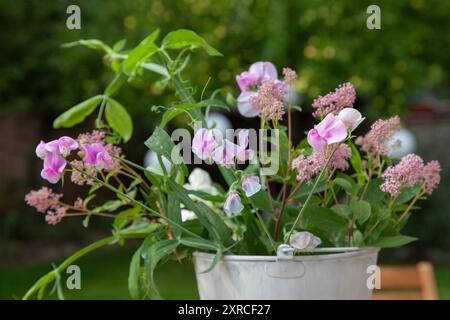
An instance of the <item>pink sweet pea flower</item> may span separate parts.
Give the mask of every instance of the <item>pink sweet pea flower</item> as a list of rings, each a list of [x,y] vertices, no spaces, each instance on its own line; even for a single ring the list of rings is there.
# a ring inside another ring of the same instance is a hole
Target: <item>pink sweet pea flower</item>
[[[247,197],[250,197],[255,194],[261,190],[261,186],[259,177],[257,176],[247,176],[243,178],[242,183],[242,187]]]
[[[112,159],[111,157],[102,144],[98,143],[91,144],[86,144],[82,145],[84,153],[84,157],[83,159],[86,165],[91,166],[95,166],[99,170],[110,168],[112,164]]]
[[[268,62],[256,62],[251,65],[248,71],[245,71],[240,74],[236,76],[236,80],[242,92],[246,92],[261,84],[262,80],[277,80],[278,76],[277,71],[275,67],[272,63]]]
[[[231,216],[236,215],[242,211],[244,207],[242,204],[241,199],[238,193],[234,192],[230,192],[224,204],[224,210],[227,215]]]
[[[214,138],[213,131],[214,130],[202,128],[196,132],[192,141],[192,152],[196,155],[203,160],[209,159],[211,156],[213,151],[218,145]]]
[[[237,107],[240,114],[245,117],[250,118],[258,116],[260,113],[260,109],[257,105],[252,102],[253,98],[256,94],[256,92],[252,92],[248,91],[246,92],[242,92],[237,99]]]
[[[266,80],[277,80],[278,76],[277,71],[274,65],[270,62],[267,62],[262,61],[254,63],[250,66],[248,73],[257,75],[260,77],[259,81]]]
[[[42,139],[39,144],[37,146],[35,152],[38,158],[44,159],[47,153],[46,146],[46,144]]]
[[[362,117],[361,113],[357,110],[353,108],[344,108],[339,112],[338,117],[338,118],[342,120],[347,127],[349,129],[352,131],[358,127],[361,122],[364,121],[365,117]]]
[[[344,141],[347,137],[347,129],[343,121],[331,113],[329,113],[321,122],[308,132],[307,141],[312,147],[315,151],[322,151],[325,146],[330,144],[337,143]]]
[[[261,77],[259,74],[251,73],[248,71],[246,71],[236,76],[236,80],[238,85],[242,92],[247,92],[252,86],[256,86],[260,83]]]
[[[76,140],[66,136],[63,136],[56,140],[49,142],[45,145],[45,149],[49,152],[56,153],[58,153],[64,157],[68,156],[72,150],[74,150],[78,149],[79,145],[77,141]]]
[[[279,85],[284,85],[282,81],[279,81],[277,71],[274,65],[270,62],[261,62],[261,61],[252,64],[248,70],[236,76],[236,80],[241,91],[241,93],[237,100],[237,108],[241,115],[249,118],[258,116],[260,113],[260,109],[252,101],[252,97],[255,95],[258,88],[261,84],[263,80],[270,80],[281,84]]]
[[[214,149],[212,153],[212,159],[218,164],[225,165],[225,166],[234,164],[234,157],[236,157],[239,148],[240,147],[235,144],[226,139],[225,139],[221,145]]]
[[[248,129],[240,129],[238,135],[238,142],[239,144],[236,156],[238,160],[245,161],[253,158],[254,154],[254,151],[250,149],[247,149],[249,145],[249,134]]]
[[[41,177],[49,182],[53,184],[57,183],[63,174],[65,168],[67,164],[66,160],[57,153],[48,152],[45,157],[44,162],[44,167],[41,173]]]

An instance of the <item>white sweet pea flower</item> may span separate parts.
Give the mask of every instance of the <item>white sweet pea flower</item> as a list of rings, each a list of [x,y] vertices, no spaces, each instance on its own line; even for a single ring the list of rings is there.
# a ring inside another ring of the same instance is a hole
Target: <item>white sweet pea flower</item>
[[[338,118],[342,120],[346,126],[348,128],[352,131],[358,127],[361,122],[364,121],[365,117],[362,117],[361,113],[357,110],[353,108],[344,108],[339,112],[338,117]]]
[[[195,190],[199,190],[212,184],[212,181],[210,176],[208,172],[199,168],[195,168],[191,173],[188,178],[189,183],[192,187]]]
[[[191,173],[188,178],[188,182],[184,186],[187,190],[200,191],[213,195],[218,195],[219,193],[216,187],[212,184],[212,180],[208,172],[204,170],[199,168],[195,168]],[[184,208],[183,204],[180,205],[182,206],[181,213],[183,222],[185,221],[197,219],[197,217],[195,213]],[[201,202],[212,208],[214,207],[213,203],[205,200],[192,194],[188,196],[193,200]]]
[[[239,214],[244,208],[243,203],[242,205],[241,199],[238,193],[234,192],[230,192],[224,204],[224,210],[227,215],[232,216]]]
[[[196,214],[192,211],[185,209],[181,209],[181,218],[182,222],[193,220],[197,219],[197,218]]]
[[[301,231],[303,232],[297,232],[291,236],[289,242],[292,247],[299,250],[311,250],[315,248],[321,244],[321,239],[315,236],[311,233],[306,231]]]
[[[242,187],[247,197],[251,197],[252,196],[261,190],[261,186],[259,177],[257,176],[247,176],[242,179]]]

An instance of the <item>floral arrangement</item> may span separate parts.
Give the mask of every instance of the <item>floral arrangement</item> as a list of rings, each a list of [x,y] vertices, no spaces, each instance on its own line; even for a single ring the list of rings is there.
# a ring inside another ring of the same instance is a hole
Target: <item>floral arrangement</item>
[[[301,107],[292,104],[291,94],[297,80],[296,72],[286,67],[282,71],[283,77],[279,78],[277,70],[271,62],[257,62],[235,77],[241,94],[236,99],[222,90],[216,90],[206,99],[207,84],[199,95],[190,81],[181,77],[193,50],[202,49],[211,56],[220,56],[219,52],[193,31],[177,30],[166,35],[160,45],[156,44],[159,32],[155,31],[133,49],[126,51],[123,40],[111,47],[98,40],[82,40],[64,46],[82,45],[105,52],[105,58],[116,75],[103,93],[82,102],[59,116],[54,123],[54,128],[75,126],[97,109],[96,130],[73,138],[64,136],[49,142],[40,141],[35,154],[43,160],[42,178],[54,185],[68,178],[76,185],[91,187],[88,193],[72,202],[64,202],[63,195],[45,187],[25,195],[26,202],[45,215],[45,220],[53,226],[70,217],[82,217],[84,227],[94,218],[110,218],[112,222],[112,235],[80,250],[42,278],[26,293],[25,298],[45,296],[47,284],[59,279],[59,273],[77,258],[100,247],[115,243],[122,244],[128,239],[139,238],[143,241],[130,262],[129,288],[132,298],[159,296],[153,278],[155,267],[168,259],[183,260],[196,250],[215,253],[211,270],[223,254],[254,255],[274,255],[281,244],[288,244],[299,254],[310,254],[318,247],[392,247],[404,245],[416,239],[401,233],[418,201],[431,194],[440,181],[440,167],[437,161],[425,163],[418,155],[410,154],[400,159],[390,158],[387,143],[400,127],[399,117],[375,121],[366,135],[355,137],[352,132],[366,119],[353,107],[357,93],[351,83],[341,84],[335,91],[315,99],[312,105],[317,124],[309,130],[305,139],[295,146],[292,140],[292,118]],[[142,77],[145,72],[157,73],[161,85],[174,89],[177,101],[167,107],[153,107],[153,111],[161,113],[161,122],[144,144],[157,156],[158,165],[146,168],[127,159],[118,145],[131,137],[133,128],[131,119],[126,110],[113,96],[127,82]],[[229,109],[236,106],[242,117],[260,117],[259,131],[243,128],[225,135],[207,121],[211,108]],[[225,188],[211,180],[209,173],[195,166],[189,175],[187,164],[202,162],[218,167],[227,184]],[[193,130],[175,129],[171,137],[164,127],[178,115],[186,115]],[[101,189],[108,189],[111,199],[103,203],[96,202],[96,193]]]

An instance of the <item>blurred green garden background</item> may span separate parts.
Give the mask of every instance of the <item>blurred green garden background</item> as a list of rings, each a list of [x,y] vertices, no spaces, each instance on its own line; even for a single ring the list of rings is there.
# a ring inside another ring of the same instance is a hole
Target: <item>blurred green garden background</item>
[[[158,27],[163,34],[178,28],[193,29],[224,54],[223,58],[210,58],[205,55],[194,55],[189,71],[200,89],[211,77],[210,87],[223,87],[231,93],[237,93],[234,76],[256,60],[269,60],[279,67],[288,66],[296,70],[300,77],[296,88],[303,111],[299,116],[299,135],[311,125],[310,106],[313,98],[334,89],[340,83],[352,81],[358,93],[357,107],[367,116],[366,127],[375,119],[400,114],[404,124],[416,136],[418,153],[426,160],[439,159],[443,168],[441,186],[420,212],[413,216],[407,233],[418,236],[421,240],[402,249],[383,250],[381,262],[408,263],[423,259],[430,260],[436,264],[441,297],[449,297],[450,279],[450,215],[448,202],[450,153],[450,102],[449,60],[450,38],[450,2],[444,0],[346,1],[192,0],[121,0],[111,1],[89,0],[76,1],[0,0],[1,42],[0,58],[2,71],[0,75],[0,145],[3,151],[0,167],[0,298],[18,298],[36,278],[51,267],[50,263],[108,232],[109,221],[94,221],[88,230],[78,221],[64,221],[56,227],[48,226],[42,216],[25,206],[23,199],[26,192],[41,185],[39,174],[39,162],[34,160],[34,148],[39,139],[48,139],[62,134],[51,130],[51,123],[58,114],[79,102],[102,91],[113,77],[101,55],[85,48],[62,49],[61,44],[81,39],[98,38],[111,45],[123,38],[132,46]],[[171,99],[171,94],[150,77],[144,81],[136,81],[120,92],[120,99],[133,116],[135,131],[133,138],[124,148],[132,159],[142,161],[146,149],[142,142],[150,135],[159,116],[151,111],[152,105],[163,105]],[[84,297],[68,293],[67,298],[127,298],[126,285],[127,265],[131,256],[129,248],[86,259],[86,276],[92,290],[82,290]],[[167,280],[166,297],[195,297],[193,272],[180,272],[175,263],[161,272],[163,280]],[[69,30],[66,26],[66,7],[76,3],[81,9],[81,30]],[[377,4],[381,9],[381,30],[370,30],[366,28],[367,6]],[[79,126],[64,132],[71,135],[88,130],[89,126]],[[79,190],[65,186],[65,193],[75,195]],[[108,282],[108,278],[117,279],[117,285]]]

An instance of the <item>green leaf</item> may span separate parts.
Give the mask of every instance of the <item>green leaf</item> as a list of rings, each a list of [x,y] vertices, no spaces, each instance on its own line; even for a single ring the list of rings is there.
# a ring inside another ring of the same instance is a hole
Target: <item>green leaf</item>
[[[170,255],[176,248],[179,244],[179,240],[162,240],[150,245],[145,251],[141,252],[145,262],[145,268],[147,275],[147,284],[150,291],[151,297],[160,298],[160,295],[154,281],[154,272],[159,262],[164,258]]]
[[[151,62],[147,62],[143,63],[143,62],[140,64],[142,68],[143,68],[161,75],[165,77],[166,78],[170,78],[170,74],[169,73],[165,67],[160,65],[156,63]]]
[[[128,281],[128,287],[131,297],[136,300],[140,298],[139,284],[140,272],[141,251],[140,247],[133,255],[133,256],[130,263]]]
[[[54,128],[59,128],[64,127],[66,128],[71,127],[81,122],[95,110],[104,97],[101,95],[97,95],[86,100],[76,105],[60,115],[54,120],[53,125]]]
[[[350,182],[342,178],[338,178],[340,177],[334,179],[333,183],[341,187],[347,192],[350,194],[352,194],[353,191],[352,186]]]
[[[115,131],[123,138],[126,143],[131,137],[133,132],[133,124],[130,116],[125,108],[118,102],[112,98],[108,98],[108,99],[105,111],[105,116],[108,123],[112,128]]]
[[[228,110],[228,106],[219,100],[213,99],[207,99],[195,104],[187,103],[183,103],[170,107],[163,115],[161,122],[160,127],[164,127],[174,118],[183,113],[193,114],[188,112],[191,110],[209,106],[214,107],[220,108]],[[194,119],[197,120],[202,120],[200,119]]]
[[[294,194],[292,197],[297,200],[301,200],[303,198],[307,197],[311,191],[313,187],[313,183],[304,183],[306,184],[302,184]],[[328,187],[325,181],[320,181],[314,191],[314,194],[322,192],[328,188]]]
[[[263,189],[261,189],[261,190],[251,197],[250,196],[249,200],[253,205],[254,206],[259,209],[267,212],[271,212],[272,210],[272,205],[271,207],[269,196],[267,191]]]
[[[122,228],[127,224],[129,220],[126,219],[131,218],[135,218],[139,217],[139,213],[141,212],[141,207],[139,206],[135,206],[135,207],[127,209],[119,213],[114,220],[113,226],[120,230]]]
[[[170,161],[172,161],[171,156],[172,149],[176,146],[175,145],[168,133],[160,127],[156,127],[153,133],[148,140],[144,143],[147,147],[158,155],[164,156],[166,158]]]
[[[167,183],[174,193],[187,208],[188,210],[192,211],[197,215],[198,219],[208,232],[211,238],[215,241],[222,244],[227,245],[229,241],[230,233],[228,228],[224,222],[218,214],[210,208],[203,203],[199,202],[197,203],[192,200],[189,196],[188,191],[184,188],[176,183],[173,179],[168,179]]]
[[[317,206],[309,205],[304,212],[304,216],[307,226],[314,227],[330,235],[334,235],[339,234],[345,232],[346,228],[346,224],[344,219],[337,214],[333,210],[326,208]]]
[[[197,190],[187,190],[189,194],[193,195],[207,201],[216,202],[223,202],[225,201],[225,197],[221,195],[213,195],[203,191]]]
[[[384,220],[390,219],[392,211],[390,209],[386,208],[382,208],[377,211],[377,219],[381,221]]]
[[[222,56],[222,54],[214,48],[208,44],[205,40],[193,31],[184,29],[181,29],[171,32],[164,37],[162,44],[163,49],[180,49],[185,47],[189,47],[193,48],[200,47],[206,51],[208,55],[213,56]]]
[[[347,218],[351,216],[352,212],[352,211],[349,206],[348,206],[344,204],[335,204],[330,208],[340,216],[344,218]]]
[[[207,273],[211,271],[217,264],[222,256],[222,254],[223,254],[221,249],[218,249],[216,253],[210,266],[205,270],[200,272],[201,273]]]
[[[380,189],[380,185],[384,182],[382,178],[377,178],[371,181],[370,181],[367,187],[367,189],[364,195],[364,200],[365,200],[372,204],[376,203],[378,204],[382,204],[384,199],[385,199],[385,193]]]
[[[351,209],[356,217],[357,217],[357,221],[361,224],[365,223],[369,218],[371,214],[371,206],[369,202],[362,200],[358,200],[360,201],[351,201],[350,206]]]
[[[393,204],[394,207],[407,202],[413,198],[422,190],[422,186],[419,184],[417,184],[412,187],[403,189],[400,194],[396,199]]]
[[[97,208],[99,212],[104,210],[110,212],[117,210],[119,208],[124,205],[122,201],[118,200],[110,200],[106,202],[105,202],[101,207]]]
[[[168,197],[168,211],[167,209],[168,218],[180,225],[182,224],[181,211],[180,202],[178,198],[173,194],[169,194]],[[182,230],[178,227],[172,224],[168,224],[173,233],[176,238],[178,238],[181,236]]]
[[[409,243],[418,240],[416,239],[418,238],[409,236],[399,235],[400,236],[381,237],[374,241],[371,245],[375,247],[386,248],[397,247],[405,245]]]
[[[185,237],[180,239],[179,240],[180,244],[184,245],[185,246],[197,249],[204,251],[217,251],[219,247],[213,242],[205,239],[201,239],[189,237]]]
[[[70,48],[76,46],[85,46],[92,49],[103,51],[109,54],[111,54],[113,51],[109,46],[100,40],[96,39],[81,39],[79,40],[74,42],[66,43],[61,46],[63,48]]]
[[[123,67],[124,71],[128,74],[133,74],[140,63],[144,61],[157,52],[159,49],[154,43],[157,38],[159,34],[159,29],[157,29],[144,39],[141,43],[128,53],[128,57],[123,63]]]
[[[136,222],[124,229],[120,230],[120,236],[124,236],[127,238],[134,238],[132,237],[141,238],[147,236],[155,232],[161,228],[163,226],[159,223],[152,223],[150,224],[146,222]]]
[[[350,159],[350,164],[351,162],[352,166],[355,171],[357,176],[357,180],[360,185],[364,184],[365,178],[364,172],[362,166],[362,160],[359,152],[355,145],[350,141],[349,140],[348,144],[352,152]]]
[[[125,46],[127,41],[126,39],[122,39],[118,41],[113,45],[112,49],[116,52],[119,52],[124,49]]]
[[[219,165],[218,167],[224,179],[228,186],[231,186],[236,180],[236,178],[233,171],[229,168]]]

